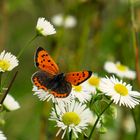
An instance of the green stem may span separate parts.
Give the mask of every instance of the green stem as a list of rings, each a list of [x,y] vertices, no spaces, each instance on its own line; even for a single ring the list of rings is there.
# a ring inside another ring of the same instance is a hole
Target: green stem
[[[89,108],[91,109],[92,104],[93,100],[93,96],[92,96],[90,101],[89,104]]]
[[[0,105],[2,105],[4,100],[5,100],[6,97],[12,86],[14,82],[17,75],[18,71],[17,71],[14,76],[9,85],[8,88],[5,93],[1,101],[0,100]]]
[[[56,106],[54,102],[53,104],[53,108],[54,106],[55,113],[57,117],[58,118],[59,118],[58,113],[57,115]]]
[[[134,140],[138,139],[137,138],[138,133],[138,129],[137,122],[134,110],[133,108],[131,112],[132,114],[135,125],[136,130],[134,136]]]
[[[99,120],[103,114],[109,107],[113,102],[112,100],[103,110],[98,116],[92,129],[90,134],[88,138],[88,140],[90,140],[94,131]]]
[[[0,85],[4,88],[9,78],[11,73],[5,73],[6,75],[3,79],[2,85]]]
[[[19,59],[26,48],[40,35],[36,34],[28,43],[24,46],[18,54],[17,57]]]
[[[72,129],[69,134],[69,140],[72,140]]]
[[[135,18],[135,14],[134,9],[133,0],[129,0],[130,8],[131,19],[132,29],[132,36],[133,46],[135,54],[135,66],[137,78],[138,83],[140,86],[140,78],[139,63],[139,49],[138,45],[139,47],[138,38],[138,34],[136,26]]]
[[[2,92],[2,72],[0,72],[0,92]]]
[[[134,0],[129,0],[130,8],[131,12],[130,10],[131,14],[131,19],[132,25],[134,28],[135,23],[135,19],[134,12],[133,2],[132,1]]]

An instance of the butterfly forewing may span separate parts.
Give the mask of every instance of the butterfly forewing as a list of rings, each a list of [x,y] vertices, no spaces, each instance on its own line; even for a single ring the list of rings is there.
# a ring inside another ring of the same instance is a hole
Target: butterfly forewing
[[[54,61],[50,56],[46,50],[45,50],[41,47],[39,47],[36,52],[35,59],[35,63],[36,65],[40,70],[45,71],[51,74],[55,75],[59,73],[59,69],[57,65]]]
[[[93,74],[92,73],[91,71],[81,71],[79,72],[74,72],[66,73],[65,78],[66,81],[71,83],[72,85],[76,86],[80,84],[89,78],[91,78],[89,77]]]

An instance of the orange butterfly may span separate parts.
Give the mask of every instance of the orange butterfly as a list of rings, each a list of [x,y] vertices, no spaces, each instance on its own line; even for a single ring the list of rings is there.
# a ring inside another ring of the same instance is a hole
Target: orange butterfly
[[[39,47],[36,52],[35,57],[35,65],[41,70],[36,72],[35,72],[32,77],[32,82],[39,88],[37,89],[42,89],[46,91],[48,90],[50,91],[49,93],[54,95],[55,97],[62,98],[66,97],[70,94],[72,87],[72,85],[76,86],[80,84],[89,78],[92,74],[92,72],[90,71],[71,72],[67,73],[59,73],[59,69],[57,65],[54,61],[50,56],[46,50],[45,50],[41,47]]]

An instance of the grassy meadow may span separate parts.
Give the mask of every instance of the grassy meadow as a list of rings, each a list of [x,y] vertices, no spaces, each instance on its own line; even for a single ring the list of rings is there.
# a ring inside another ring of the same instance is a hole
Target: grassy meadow
[[[55,122],[49,120],[51,111],[53,107],[52,102],[42,101],[39,100],[32,90],[33,86],[31,80],[32,74],[38,70],[35,66],[34,61],[34,56],[36,49],[40,46],[47,50],[58,65],[60,72],[68,72],[85,70],[89,70],[101,77],[110,76],[111,74],[107,73],[104,68],[104,64],[108,61],[115,62],[120,62],[136,72],[137,76],[134,80],[124,78],[123,80],[127,83],[132,85],[134,90],[140,91],[140,79],[139,58],[138,54],[140,49],[140,38],[139,34],[140,28],[140,0],[112,0],[110,1],[104,0],[30,0],[0,0],[0,53],[4,50],[17,56],[20,51],[28,44],[21,56],[19,58],[19,64],[16,68],[9,72],[5,72],[2,77],[2,83],[6,88],[9,84],[16,71],[18,71],[18,74],[9,92],[20,105],[20,109],[13,111],[0,113],[1,122],[0,123],[0,128],[8,140],[61,140],[61,133],[56,137],[58,129]],[[100,131],[100,133],[96,127],[91,139],[98,140],[140,140],[140,106],[138,105],[133,109],[115,104],[113,104],[117,112],[116,119],[108,117],[105,126],[106,131]],[[45,36],[39,36],[29,44],[28,43],[36,34],[36,25],[39,17],[45,17],[54,27],[56,31],[56,34]],[[59,14],[63,14],[65,20],[68,15],[71,15],[74,19],[76,23],[72,26],[56,25],[52,20],[54,16]],[[79,135],[78,140],[89,140],[86,136]],[[88,136],[93,126],[92,125],[85,131]],[[105,113],[111,116],[110,112],[108,109]],[[67,140],[67,136],[65,136],[63,140]],[[101,107],[105,106],[102,102]],[[77,139],[73,137],[73,140]]]

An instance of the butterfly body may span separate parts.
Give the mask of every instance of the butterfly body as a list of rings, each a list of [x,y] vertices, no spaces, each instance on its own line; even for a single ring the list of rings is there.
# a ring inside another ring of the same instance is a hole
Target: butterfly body
[[[49,55],[46,50],[45,50],[41,47],[39,47],[36,52],[35,57],[35,62],[36,66],[41,70],[36,72],[35,72],[32,77],[32,82],[39,88],[37,89],[42,89],[46,91],[49,91],[49,93],[54,95],[56,97],[62,98],[66,97],[70,94],[72,87],[72,85],[78,85],[86,80],[91,76],[92,72],[90,71],[73,72],[67,73],[59,73],[59,69],[58,67],[53,60]]]

